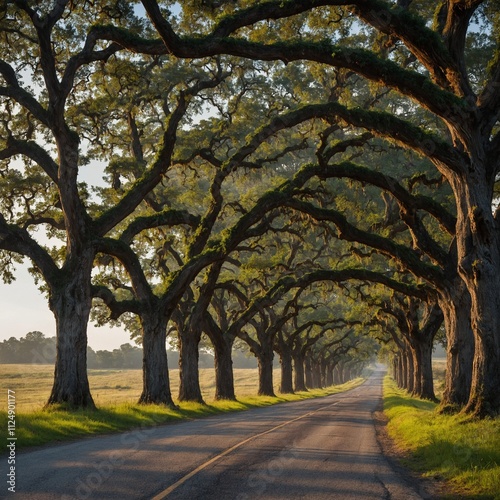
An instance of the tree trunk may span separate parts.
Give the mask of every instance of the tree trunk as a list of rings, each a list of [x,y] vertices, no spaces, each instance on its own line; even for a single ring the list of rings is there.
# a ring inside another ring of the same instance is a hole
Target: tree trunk
[[[471,160],[462,175],[450,175],[451,181],[457,204],[457,220],[456,231],[458,262],[458,269],[469,291],[471,299],[471,307],[470,314],[475,346],[470,395],[464,412],[480,417],[500,415],[500,233],[497,221],[492,215],[493,176],[498,158],[490,155],[491,165],[487,164],[488,158],[488,138],[478,137],[477,125],[473,129],[462,134],[467,145]]]
[[[402,351],[399,351],[396,358],[397,368],[397,384],[399,388],[404,388],[404,375],[405,371],[404,362],[404,357]]]
[[[420,360],[421,353],[418,346],[418,342],[414,342],[409,349],[409,354],[412,359],[413,372],[412,383],[412,394],[416,397],[420,397],[421,391],[421,358]]]
[[[407,369],[406,381],[407,385],[406,390],[411,393],[413,392],[414,388],[414,371],[415,371],[412,353],[411,354],[411,349],[407,346],[405,350],[406,365]]]
[[[222,338],[216,340],[211,338],[214,349],[214,353],[215,357],[214,361],[215,365],[215,400],[236,400],[234,385],[232,354],[232,347],[234,342],[234,338],[223,335]]]
[[[261,353],[257,356],[258,364],[259,380],[259,384],[258,395],[275,396],[274,392],[273,381],[273,352],[269,353],[267,351]]]
[[[410,330],[410,339],[415,356],[416,375],[414,393],[421,398],[436,401],[434,392],[432,366],[432,349],[435,336],[442,324],[444,318],[442,310],[437,303],[434,303],[431,308],[427,309],[427,313],[423,319],[422,324],[416,317],[415,327]]]
[[[322,388],[322,383],[321,364],[318,362],[313,360],[312,364],[312,368],[313,382],[314,388]]]
[[[470,320],[471,302],[469,293],[461,279],[457,278],[454,283],[454,287],[440,297],[439,302],[444,315],[447,344],[447,352],[445,386],[443,397],[440,407],[442,411],[457,411],[467,403],[469,397],[472,378],[472,364],[474,353],[474,339]]]
[[[325,387],[328,385],[327,382],[327,376],[328,364],[325,359],[322,359],[320,366],[321,371],[320,380],[321,387]]]
[[[399,379],[399,358],[398,354],[394,354],[392,361],[393,379],[395,380],[398,387],[400,386]]]
[[[401,374],[402,376],[401,381],[401,385],[400,387],[405,390],[408,390],[409,385],[408,384],[408,376],[409,372],[408,365],[408,361],[407,356],[405,350],[401,350]]]
[[[342,384],[346,382],[346,377],[345,379],[346,372],[346,368],[345,363],[346,362],[342,361],[338,364],[338,375],[339,373],[338,380],[338,384]]]
[[[312,364],[310,357],[311,356],[306,356],[305,359],[304,363],[305,373],[305,384],[308,389],[310,389],[314,388]]]
[[[280,353],[281,375],[280,392],[284,394],[290,394],[294,393],[293,386],[292,354],[289,348],[283,345],[280,349]]]
[[[87,328],[92,299],[90,278],[93,260],[93,253],[90,249],[86,255],[82,255],[79,261],[79,265],[66,274],[66,281],[57,288],[51,286],[50,297],[50,307],[56,319],[56,358],[53,387],[46,405],[65,404],[73,408],[96,408],[90,391],[87,373]]]
[[[428,399],[433,401],[437,401],[434,391],[432,363],[432,358],[433,338],[420,342],[419,342],[418,346],[420,350],[420,362],[421,384],[420,397],[424,399]]]
[[[338,385],[341,384],[341,377],[340,364],[337,364],[334,368],[333,374],[334,376],[334,385]]]
[[[297,392],[304,391],[308,391],[305,383],[304,359],[301,354],[293,354],[294,381],[294,390]]]
[[[498,316],[500,312],[500,301],[498,297],[500,286],[499,276],[486,276],[496,271],[484,270],[490,265],[480,265],[481,270],[475,274],[482,275],[477,281],[477,289],[471,291],[472,306],[471,313],[471,319],[474,336],[475,346],[472,370],[472,380],[469,399],[464,411],[481,418],[489,416],[494,417],[500,415],[500,322]],[[500,266],[498,264],[496,273],[500,273]]]
[[[178,401],[190,401],[204,403],[199,382],[199,345],[201,338],[201,329],[190,327],[188,322],[188,328],[184,331],[179,331],[180,354],[179,357],[179,374],[180,380]]]
[[[139,404],[153,404],[166,405],[172,408],[176,408],[171,396],[166,348],[166,335],[167,319],[154,308],[152,308],[152,312],[148,314],[143,314],[140,316],[143,332],[143,390],[139,400]]]
[[[334,385],[334,370],[335,366],[333,362],[329,362],[327,367],[326,376],[326,387],[329,387]]]

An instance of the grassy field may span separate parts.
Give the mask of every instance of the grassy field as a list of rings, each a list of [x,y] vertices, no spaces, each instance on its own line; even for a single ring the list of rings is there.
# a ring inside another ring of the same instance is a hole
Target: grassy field
[[[0,365],[0,394],[5,394],[8,388],[16,391],[16,406],[18,411],[33,411],[41,409],[49,396],[53,380],[53,366],[45,365],[8,364],[10,365]],[[91,370],[88,373],[91,390],[95,402],[98,407],[111,404],[134,403],[138,400],[142,390],[142,370],[113,370]],[[237,396],[244,396],[255,395],[258,387],[258,377],[257,370],[249,369],[234,369],[235,388]],[[213,369],[200,369],[200,383],[203,396],[206,401],[211,401],[215,393],[215,373]],[[177,369],[170,369],[171,390],[174,399],[178,393],[179,377]],[[278,369],[274,371],[275,390],[278,390],[280,373]],[[4,398],[0,403],[0,410],[4,410],[8,401]]]
[[[500,418],[477,421],[460,414],[452,416],[439,414],[435,403],[412,398],[405,392],[398,389],[392,379],[386,377],[384,388],[384,411],[389,419],[387,430],[399,448],[405,451],[408,458],[405,462],[409,467],[425,476],[445,480],[450,486],[450,495],[444,498],[457,499],[500,500]]]
[[[214,369],[200,369],[200,384],[207,405],[188,403],[181,403],[178,411],[161,406],[136,404],[142,388],[142,370],[89,370],[89,380],[93,396],[98,407],[97,411],[83,411],[69,412],[58,409],[42,411],[43,406],[49,395],[52,383],[53,368],[49,366],[35,365],[0,365],[0,394],[3,394],[0,409],[0,439],[5,443],[7,428],[7,390],[15,391],[16,403],[16,433],[18,449],[93,435],[114,432],[166,423],[191,418],[198,418],[224,412],[245,410],[249,408],[314,397],[319,397],[347,390],[364,382],[361,378],[344,385],[289,395],[280,395],[276,397],[256,397],[257,386],[257,369],[236,369],[234,373],[237,402],[213,401],[214,390]],[[170,370],[172,394],[176,396],[178,388],[178,370]],[[275,381],[279,381],[279,369],[274,372]]]

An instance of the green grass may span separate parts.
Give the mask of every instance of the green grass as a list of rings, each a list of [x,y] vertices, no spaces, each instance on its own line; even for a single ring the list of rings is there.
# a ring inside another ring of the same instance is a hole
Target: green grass
[[[410,397],[406,392],[397,388],[395,382],[387,376],[384,385],[384,411],[389,420],[387,430],[399,448],[410,453],[404,464],[426,476],[445,480],[450,486],[451,494],[445,498],[484,499],[500,500],[500,418],[481,420],[474,420],[464,415],[447,415],[439,414],[435,403]]]
[[[257,378],[257,370],[235,370],[235,388],[239,401],[210,401],[210,394],[213,394],[214,382],[213,370],[206,369],[201,371],[200,381],[206,405],[194,403],[179,403],[179,410],[173,410],[159,405],[136,405],[142,385],[140,370],[89,370],[89,376],[92,392],[98,406],[97,410],[67,411],[61,408],[41,410],[49,394],[52,381],[52,368],[47,366],[15,365],[2,365],[0,369],[0,394],[4,396],[0,402],[0,441],[6,443],[7,434],[7,389],[16,390],[16,425],[17,449],[25,449],[29,447],[65,441],[95,435],[153,426],[187,419],[200,418],[221,413],[237,411],[291,401],[323,396],[348,390],[361,384],[364,379],[356,379],[344,385],[273,397],[256,396]],[[177,370],[171,370],[172,384],[172,393],[175,394],[178,386]],[[278,370],[274,375],[277,381]]]

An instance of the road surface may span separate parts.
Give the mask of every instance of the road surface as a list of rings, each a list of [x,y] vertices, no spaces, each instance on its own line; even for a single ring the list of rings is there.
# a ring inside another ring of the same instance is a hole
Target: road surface
[[[393,470],[382,454],[377,442],[371,414],[380,402],[383,371],[376,371],[362,386],[347,392],[318,399],[308,400],[152,428],[131,431],[124,434],[94,438],[17,454],[16,493],[10,495],[5,484],[0,496],[29,500],[110,499],[155,499],[183,500],[318,499],[367,500],[371,499],[414,500],[423,498]]]

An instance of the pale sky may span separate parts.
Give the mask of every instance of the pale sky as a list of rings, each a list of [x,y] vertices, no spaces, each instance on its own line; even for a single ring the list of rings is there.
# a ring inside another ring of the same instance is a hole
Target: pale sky
[[[39,292],[27,270],[27,265],[19,266],[15,274],[16,280],[10,285],[0,282],[0,341],[13,337],[19,338],[24,336],[31,331],[41,331],[47,337],[55,337],[55,319],[49,308],[45,297]],[[96,327],[89,321],[88,336],[88,344],[95,350],[112,350],[127,342],[133,343],[129,338],[129,334],[120,328]]]

